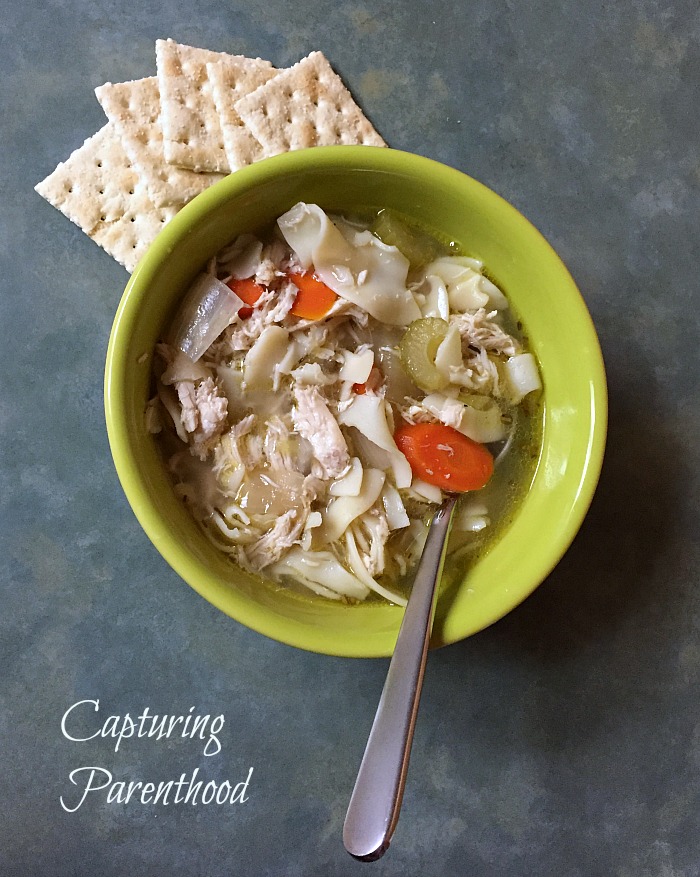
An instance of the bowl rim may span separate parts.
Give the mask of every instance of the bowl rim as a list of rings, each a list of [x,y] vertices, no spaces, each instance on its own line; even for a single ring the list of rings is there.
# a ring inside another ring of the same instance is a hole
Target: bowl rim
[[[467,624],[454,627],[432,645],[446,645],[468,637],[498,621],[528,597],[548,576],[570,547],[590,507],[601,473],[607,433],[608,401],[604,360],[591,315],[580,292],[566,266],[540,231],[515,207],[490,188],[461,171],[430,158],[390,148],[362,146],[313,147],[268,158],[239,170],[213,185],[182,208],[162,230],[137,265],[122,294],[111,329],[105,363],[104,394],[106,426],[112,458],[124,493],[139,523],[164,559],[201,596],[238,622],[279,642],[313,652],[345,657],[385,657],[394,650],[390,643],[377,650],[319,634],[309,628],[281,624],[264,611],[255,611],[235,598],[236,592],[231,588],[229,601],[221,601],[206,583],[192,578],[187,551],[172,538],[152,502],[132,452],[128,425],[123,413],[125,361],[128,345],[121,340],[128,339],[145,295],[146,288],[172,250],[187,236],[192,225],[230,199],[281,173],[306,172],[311,164],[319,170],[368,169],[411,175],[437,175],[447,184],[470,186],[490,200],[522,227],[558,262],[578,316],[580,330],[585,334],[590,362],[590,421],[585,462],[565,521],[551,550],[532,568],[525,585],[510,592],[486,622],[473,629]]]

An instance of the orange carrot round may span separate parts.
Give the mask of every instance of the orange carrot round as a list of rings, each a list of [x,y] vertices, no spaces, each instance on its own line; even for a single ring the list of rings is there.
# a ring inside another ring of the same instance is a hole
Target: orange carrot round
[[[448,491],[457,492],[478,490],[488,482],[493,472],[493,457],[486,447],[452,428],[441,423],[420,423],[416,424],[406,424],[399,428],[395,435],[396,444],[409,461],[413,473],[424,481]]]
[[[306,272],[302,274],[289,274],[288,277],[299,290],[292,307],[290,313],[295,316],[306,319],[315,320],[325,316],[335,302],[338,297],[326,284],[316,278],[312,272]]]

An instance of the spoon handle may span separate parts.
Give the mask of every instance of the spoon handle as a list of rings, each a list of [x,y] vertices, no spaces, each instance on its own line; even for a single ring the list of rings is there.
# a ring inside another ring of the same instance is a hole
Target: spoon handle
[[[346,850],[357,859],[368,861],[379,859],[387,850],[398,820],[425,668],[435,606],[436,584],[441,574],[456,497],[450,496],[445,500],[433,519],[417,571],[379,704],[351,798],[344,825],[343,838]]]

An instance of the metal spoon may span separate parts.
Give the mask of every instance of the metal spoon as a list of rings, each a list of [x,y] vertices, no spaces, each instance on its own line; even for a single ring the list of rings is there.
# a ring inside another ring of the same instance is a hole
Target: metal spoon
[[[457,496],[447,497],[433,518],[401,626],[385,683],[351,798],[344,825],[343,839],[346,850],[354,857],[363,861],[376,861],[386,852],[398,821],[424,674],[436,600],[436,584],[440,577],[444,563],[445,549]]]

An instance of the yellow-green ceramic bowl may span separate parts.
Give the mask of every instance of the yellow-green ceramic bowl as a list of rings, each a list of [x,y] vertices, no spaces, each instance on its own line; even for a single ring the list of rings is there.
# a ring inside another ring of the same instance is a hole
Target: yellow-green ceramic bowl
[[[239,233],[263,227],[301,199],[340,213],[390,207],[460,244],[465,252],[481,259],[508,296],[523,324],[542,371],[544,386],[544,428],[540,456],[530,490],[496,544],[472,565],[465,565],[460,582],[438,606],[433,645],[456,642],[488,626],[519,604],[541,583],[569,547],[588,509],[601,469],[606,429],[606,382],[598,340],[584,302],[562,262],[537,230],[494,192],[456,170],[421,157],[387,149],[364,147],[324,147],[280,155],[234,173],[196,198],[165,227],[133,273],[122,298],[110,337],[105,376],[106,418],[112,453],[124,491],[143,529],[172,568],[201,595],[236,620],[272,638],[307,650],[343,656],[386,656],[392,652],[402,615],[401,608],[373,604],[350,607],[263,584],[234,567],[210,545],[172,489],[153,438],[146,430],[144,420],[154,347],[185,290],[210,257]]]

